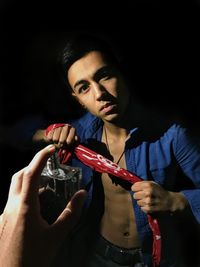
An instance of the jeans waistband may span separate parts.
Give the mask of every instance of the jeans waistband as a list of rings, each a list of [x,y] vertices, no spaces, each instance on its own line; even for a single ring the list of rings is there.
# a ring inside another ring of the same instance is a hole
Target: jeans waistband
[[[99,236],[99,237],[96,244],[96,252],[100,255],[117,263],[120,265],[133,265],[137,263],[142,263],[142,255],[141,248],[137,248],[129,249],[119,247],[111,243],[101,236]]]

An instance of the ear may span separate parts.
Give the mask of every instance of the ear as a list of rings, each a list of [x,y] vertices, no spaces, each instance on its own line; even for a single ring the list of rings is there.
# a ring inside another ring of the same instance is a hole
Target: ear
[[[76,95],[72,90],[71,95],[76,98]]]

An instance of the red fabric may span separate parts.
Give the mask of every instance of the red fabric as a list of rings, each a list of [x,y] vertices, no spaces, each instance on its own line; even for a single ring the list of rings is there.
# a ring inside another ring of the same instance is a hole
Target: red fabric
[[[142,181],[142,179],[134,174],[114,163],[108,159],[101,155],[79,144],[75,147],[73,151],[79,160],[96,171],[101,173],[105,172],[113,175],[134,184],[135,182]],[[150,214],[147,214],[148,222],[153,234],[153,249],[152,253],[153,261],[155,267],[159,266],[161,258],[161,235],[157,219],[153,218]],[[65,149],[60,149],[58,154],[60,158],[61,164],[66,164],[72,155],[73,154]],[[49,126],[46,130],[46,135],[52,130],[65,125],[66,124],[54,124]]]

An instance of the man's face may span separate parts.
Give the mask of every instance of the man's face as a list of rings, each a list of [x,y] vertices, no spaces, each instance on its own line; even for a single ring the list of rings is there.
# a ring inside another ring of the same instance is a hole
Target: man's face
[[[123,78],[120,73],[113,65],[109,63],[101,53],[97,51],[92,51],[72,64],[68,71],[68,80],[73,92],[72,95],[89,111],[94,115],[106,121],[112,121],[120,118],[123,114],[125,110],[128,103],[129,97],[128,90]]]

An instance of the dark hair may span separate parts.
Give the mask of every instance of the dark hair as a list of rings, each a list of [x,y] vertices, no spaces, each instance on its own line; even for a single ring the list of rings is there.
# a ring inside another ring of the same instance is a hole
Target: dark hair
[[[64,48],[59,56],[59,61],[61,73],[64,79],[65,84],[71,89],[67,79],[67,73],[71,65],[79,59],[86,55],[87,54],[92,51],[98,51],[103,53],[103,54],[109,62],[118,66],[119,63],[117,57],[110,47],[109,42],[99,37],[93,35],[85,34],[81,34],[77,35],[73,35],[68,39]]]

